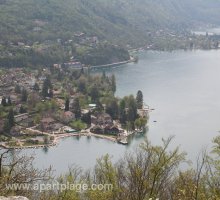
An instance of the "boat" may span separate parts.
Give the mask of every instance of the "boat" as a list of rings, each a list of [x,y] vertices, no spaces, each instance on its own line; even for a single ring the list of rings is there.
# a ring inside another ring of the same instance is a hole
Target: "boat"
[[[124,138],[118,141],[120,144],[127,145],[128,143],[127,138]]]

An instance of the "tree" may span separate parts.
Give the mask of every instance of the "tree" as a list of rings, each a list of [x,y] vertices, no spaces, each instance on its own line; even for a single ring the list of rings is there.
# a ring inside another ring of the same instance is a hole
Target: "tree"
[[[119,119],[121,124],[125,124],[126,122],[126,103],[124,99],[123,98],[120,102],[119,107]]]
[[[21,93],[21,89],[19,85],[17,84],[15,87],[15,93],[20,94]]]
[[[50,139],[48,135],[45,135],[44,138],[44,144],[49,144],[50,143]]]
[[[12,104],[11,99],[9,95],[7,103],[10,107]]]
[[[49,89],[48,97],[53,98],[53,90],[51,89]]]
[[[73,103],[72,108],[73,108],[73,112],[75,115],[76,119],[80,119],[81,115],[81,109],[80,105],[79,98],[76,98]]]
[[[21,101],[23,102],[27,102],[28,94],[27,95],[27,90],[25,89],[23,89],[21,95]]]
[[[27,111],[21,104],[19,111],[20,114],[26,113]]]
[[[46,79],[44,81],[42,89],[42,96],[45,98],[51,96],[51,94],[49,94],[50,90],[52,90],[52,84],[49,77],[50,76],[46,77]]]
[[[140,118],[136,119],[134,123],[135,127],[135,128],[139,130],[144,128],[146,126],[147,122],[147,118]]]
[[[105,70],[103,70],[101,79],[102,79],[103,82],[106,78],[106,75]]]
[[[86,128],[88,126],[80,120],[77,120],[71,123],[70,124],[71,127],[77,130],[82,130]]]
[[[86,80],[84,78],[80,78],[78,84],[78,91],[85,94],[87,89],[86,86]]]
[[[141,122],[139,117],[138,119],[136,119],[134,123],[135,127],[135,128],[139,130],[141,127]]]
[[[113,93],[117,92],[116,91],[116,81],[114,73],[111,77],[111,84]]]
[[[6,105],[7,107],[7,102],[5,97],[3,97],[1,103],[1,105],[5,107]]]
[[[65,111],[69,111],[69,102],[70,104],[69,98],[66,98],[65,105]]]
[[[29,190],[24,189],[26,188],[20,188],[19,190],[15,190],[12,188],[7,188],[7,184],[14,184],[18,185],[22,184],[27,183],[33,188],[34,184],[39,183],[39,181],[47,181],[51,179],[51,168],[50,168],[43,170],[39,170],[34,168],[34,156],[30,156],[24,155],[17,151],[7,150],[0,149],[0,191],[1,195],[8,196],[14,195],[16,192],[16,195],[21,196],[29,196],[31,200],[32,199],[35,199],[36,196],[31,198],[31,194],[36,195],[36,193],[33,193]]]
[[[127,117],[128,121],[133,122],[136,120],[138,115],[137,114],[137,105],[136,101],[133,96],[132,94],[130,97],[129,95],[128,102],[128,110]]]
[[[82,122],[83,122],[90,125],[91,123],[91,113],[89,112],[90,113],[83,114],[81,118]]]
[[[6,120],[5,119],[4,127],[4,131],[8,133],[9,133],[11,129],[15,124],[14,118],[14,114],[13,109],[10,109]]]
[[[108,113],[112,118],[112,119],[116,120],[114,119],[118,119],[119,115],[118,117],[119,109],[117,99],[111,99],[110,101],[106,106],[106,113]]]
[[[33,87],[34,92],[35,91],[39,91],[40,89],[39,85],[37,84],[39,83],[35,83]]]
[[[92,102],[96,102],[99,98],[99,93],[98,89],[96,85],[93,85],[91,89],[90,90],[90,94]]]
[[[99,184],[112,184],[112,190],[108,191],[98,191],[92,192],[88,191],[89,199],[97,199],[97,195],[101,199],[115,199],[138,200],[146,200],[150,199],[154,200],[159,199],[166,200],[172,198],[164,198],[164,193],[169,192],[169,187],[173,180],[174,175],[177,171],[177,167],[185,160],[185,154],[180,152],[178,148],[171,151],[169,149],[169,145],[172,139],[173,138],[168,138],[167,140],[163,140],[163,146],[155,146],[150,143],[148,139],[134,152],[125,155],[124,158],[114,165],[111,161],[109,156],[107,155],[97,160],[97,163],[95,167],[95,171],[94,178],[90,178],[88,182]],[[180,197],[171,199],[185,199]],[[195,199],[193,198],[186,198],[189,199]]]
[[[139,90],[137,93],[136,99],[137,103],[137,105],[138,109],[142,109],[143,107],[143,95],[142,91]]]
[[[9,126],[12,127],[15,125],[14,117],[14,113],[13,109],[10,109],[8,116],[8,118]]]

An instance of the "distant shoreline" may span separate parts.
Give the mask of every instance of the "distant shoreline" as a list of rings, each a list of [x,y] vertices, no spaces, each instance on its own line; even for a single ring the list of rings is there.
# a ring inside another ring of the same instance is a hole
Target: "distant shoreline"
[[[119,62],[113,63],[103,65],[91,66],[87,68],[91,69],[95,69],[100,68],[111,67],[118,66],[129,63],[134,62],[135,62],[135,58],[131,56],[129,60]]]

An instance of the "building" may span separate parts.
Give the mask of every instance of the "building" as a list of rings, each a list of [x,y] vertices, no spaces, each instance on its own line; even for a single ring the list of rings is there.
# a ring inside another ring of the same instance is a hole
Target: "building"
[[[113,126],[113,121],[110,115],[106,113],[100,113],[102,114],[92,115],[91,118],[91,123],[95,125],[104,126],[108,126],[106,125]]]
[[[63,120],[65,123],[69,123],[74,120],[75,120],[75,114],[74,113],[70,111],[65,111],[67,112],[64,112],[63,116]]]
[[[82,64],[79,62],[71,62],[67,63],[64,63],[65,68],[74,69],[81,69],[82,68]]]
[[[55,121],[53,118],[49,117],[47,117],[43,118],[40,122],[40,130],[43,131],[47,131],[45,132],[49,131],[52,131],[54,127]]]
[[[23,113],[25,114],[21,114],[14,116],[14,119],[17,124],[18,123],[29,118],[29,114],[27,113]]]

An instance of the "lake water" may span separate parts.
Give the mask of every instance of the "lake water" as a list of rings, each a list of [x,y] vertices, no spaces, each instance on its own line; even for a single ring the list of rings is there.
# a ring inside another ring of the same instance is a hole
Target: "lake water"
[[[204,29],[199,31],[193,31],[191,32],[197,35],[201,35],[205,36],[208,32],[208,35],[220,35],[220,28],[214,28],[205,30]]]
[[[132,94],[136,95],[137,89],[143,91],[145,101],[150,107],[156,109],[150,113],[149,128],[147,135],[153,144],[161,144],[161,138],[166,138],[172,135],[176,135],[170,148],[178,146],[188,153],[188,158],[194,161],[203,147],[211,148],[212,144],[211,142],[214,137],[218,135],[220,128],[220,51],[212,51],[186,51],[164,52],[142,52],[139,56],[139,62],[136,64],[129,64],[107,70],[107,73],[115,73],[117,81],[117,96],[121,97],[125,95]],[[61,141],[58,147],[51,148],[46,152],[42,149],[35,150],[36,160],[36,165],[40,168],[52,165],[57,174],[67,171],[70,164],[75,164],[86,169],[93,167],[96,161],[96,159],[107,153],[113,156],[114,161],[120,159],[126,151],[132,151],[144,140],[144,136],[136,136],[128,147],[100,139],[83,137],[79,138],[68,138]],[[25,150],[29,154],[34,152],[31,150]]]

